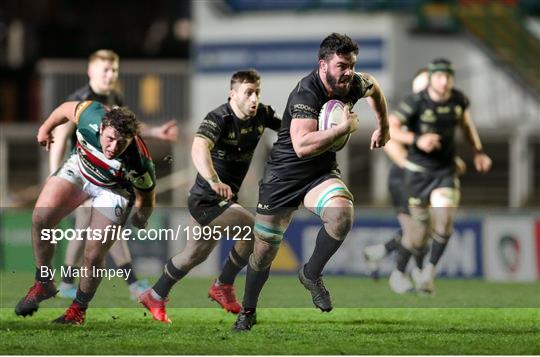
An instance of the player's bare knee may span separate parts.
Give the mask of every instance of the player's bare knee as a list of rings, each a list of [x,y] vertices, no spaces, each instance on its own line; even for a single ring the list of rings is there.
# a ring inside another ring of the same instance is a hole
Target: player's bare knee
[[[47,209],[41,208],[35,208],[32,215],[32,224],[34,228],[40,230],[44,228],[50,228],[52,225],[51,219]]]
[[[106,252],[101,252],[100,250],[96,249],[91,249],[93,250],[89,250],[85,251],[84,258],[84,262],[86,266],[100,266],[104,263]]]
[[[325,224],[325,228],[329,235],[339,240],[343,240],[350,231],[352,227],[353,221],[352,213],[352,209],[344,208],[332,208],[326,210],[325,215],[326,222]]]

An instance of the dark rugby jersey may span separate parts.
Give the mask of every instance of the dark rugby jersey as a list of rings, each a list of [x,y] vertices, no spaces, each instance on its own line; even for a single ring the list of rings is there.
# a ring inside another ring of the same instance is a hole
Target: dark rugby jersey
[[[123,106],[123,100],[119,93],[113,90],[109,95],[102,95],[95,93],[92,89],[88,83],[86,85],[78,89],[67,97],[67,101],[85,101],[89,100],[96,101],[110,107],[115,105],[118,106]],[[71,149],[74,149],[75,145],[77,141],[76,135],[74,131],[71,137]]]
[[[250,119],[242,120],[236,117],[229,103],[225,103],[206,115],[195,136],[203,137],[215,145],[211,150],[211,156],[214,167],[221,181],[230,186],[234,195],[234,200],[246,175],[256,147],[266,127],[276,131],[280,128],[281,122],[272,107],[263,104],[259,104],[256,115]],[[190,192],[194,194],[217,196],[208,183],[199,173]]]
[[[435,133],[441,135],[441,149],[428,153],[417,148],[416,145],[409,145],[408,160],[425,168],[434,171],[455,168],[455,128],[460,124],[463,119],[463,114],[469,105],[469,100],[463,93],[453,88],[451,94],[447,101],[443,102],[435,102],[429,96],[427,90],[422,91],[417,94],[410,95],[403,100],[394,113],[408,129],[418,135],[429,133]]]
[[[76,111],[76,117],[78,122],[76,133],[77,137],[76,150],[79,167],[83,176],[89,181],[96,185],[109,188],[124,187],[132,187],[145,191],[154,188],[156,180],[154,166],[149,151],[140,136],[135,136],[127,148],[119,157],[112,159],[107,159],[103,153],[100,141],[100,133],[99,129],[106,109],[102,104],[96,101],[86,101],[79,104]]]
[[[348,95],[329,97],[316,69],[298,83],[289,96],[286,108],[283,115],[283,122],[278,134],[278,139],[274,144],[267,162],[267,168],[276,176],[283,179],[303,179],[328,173],[337,168],[336,152],[327,151],[317,156],[306,158],[299,158],[293,148],[290,132],[291,119],[301,118],[318,119],[321,108],[329,99],[337,99],[347,104],[352,108],[357,101],[365,96],[366,92],[372,88],[373,84],[363,73],[355,73]]]

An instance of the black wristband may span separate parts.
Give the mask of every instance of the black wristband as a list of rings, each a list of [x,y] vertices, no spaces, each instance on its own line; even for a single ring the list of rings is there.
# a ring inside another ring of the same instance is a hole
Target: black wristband
[[[414,134],[414,136],[412,144],[413,147],[417,147],[417,142],[420,136],[418,134]]]

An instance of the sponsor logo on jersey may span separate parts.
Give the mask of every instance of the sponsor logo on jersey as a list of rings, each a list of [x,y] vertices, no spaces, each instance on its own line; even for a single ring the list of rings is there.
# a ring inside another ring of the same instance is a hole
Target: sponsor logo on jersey
[[[444,114],[446,114],[450,112],[450,107],[446,106],[438,106],[436,109],[437,113]]]
[[[456,105],[454,108],[454,111],[457,119],[461,118],[463,113],[463,109],[460,105]]]
[[[431,109],[427,109],[421,114],[420,119],[425,122],[435,122],[437,119],[432,110]]]

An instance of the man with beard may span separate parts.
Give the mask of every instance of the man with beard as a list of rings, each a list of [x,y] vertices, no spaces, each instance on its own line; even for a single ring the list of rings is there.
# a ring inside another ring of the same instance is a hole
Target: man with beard
[[[259,200],[254,228],[255,238],[253,253],[249,256],[243,307],[233,327],[234,331],[249,331],[256,322],[256,309],[258,297],[269,275],[270,266],[277,253],[282,239],[295,211],[302,202],[307,209],[318,215],[324,223],[317,237],[315,249],[307,264],[299,270],[299,280],[311,294],[314,305],[323,311],[330,311],[332,307],[330,296],[321,278],[323,268],[342,243],[351,228],[353,220],[353,197],[341,179],[336,160],[336,154],[330,150],[335,140],[356,130],[358,126],[357,115],[349,111],[360,98],[366,98],[376,116],[378,125],[371,138],[371,149],[382,147],[389,139],[386,100],[380,87],[373,77],[364,73],[354,73],[359,46],[346,35],[332,33],[323,40],[320,46],[318,68],[300,81],[290,94],[277,140],[272,148],[259,189]],[[323,105],[330,99],[340,100],[346,104],[341,123],[327,130],[318,131],[318,116]]]

